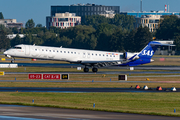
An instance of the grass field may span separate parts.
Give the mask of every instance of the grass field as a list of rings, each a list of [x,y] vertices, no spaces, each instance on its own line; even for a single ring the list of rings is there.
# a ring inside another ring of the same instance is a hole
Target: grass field
[[[18,104],[27,105],[34,105],[38,106],[55,107],[67,108],[84,109],[90,110],[111,111],[118,112],[135,113],[146,114],[157,115],[178,116],[180,116],[180,103],[179,105],[180,98],[180,94],[178,93],[23,93],[15,92],[17,93],[7,92],[1,92],[0,97],[0,103]],[[34,99],[35,104],[32,104],[32,99]],[[95,108],[93,108],[93,103],[95,103]],[[176,109],[177,113],[174,113],[174,109]]]

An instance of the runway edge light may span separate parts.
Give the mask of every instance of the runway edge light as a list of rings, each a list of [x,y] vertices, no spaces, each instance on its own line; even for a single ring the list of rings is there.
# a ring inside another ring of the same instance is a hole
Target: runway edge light
[[[95,108],[95,102],[93,105],[93,108]]]

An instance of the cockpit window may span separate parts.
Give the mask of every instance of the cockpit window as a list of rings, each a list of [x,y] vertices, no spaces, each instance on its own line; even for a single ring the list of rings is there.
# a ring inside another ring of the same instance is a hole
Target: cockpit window
[[[23,49],[20,47],[13,47],[13,49]]]

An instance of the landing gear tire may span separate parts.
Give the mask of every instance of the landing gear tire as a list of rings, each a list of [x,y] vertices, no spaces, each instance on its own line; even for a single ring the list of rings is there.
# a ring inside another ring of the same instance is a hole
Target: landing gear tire
[[[89,72],[89,68],[86,68],[85,66],[84,71],[85,72]]]
[[[97,72],[98,70],[98,68],[92,68],[92,72]]]
[[[14,63],[15,59],[16,58],[12,58],[11,63]]]

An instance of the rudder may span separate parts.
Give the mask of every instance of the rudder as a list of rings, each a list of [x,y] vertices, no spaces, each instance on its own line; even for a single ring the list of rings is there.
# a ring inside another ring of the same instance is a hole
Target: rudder
[[[158,47],[162,45],[161,43],[153,41],[149,42],[147,46],[140,52],[138,56],[141,58],[144,58],[151,59]]]

